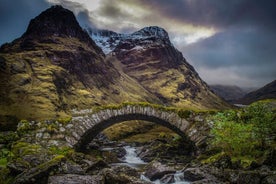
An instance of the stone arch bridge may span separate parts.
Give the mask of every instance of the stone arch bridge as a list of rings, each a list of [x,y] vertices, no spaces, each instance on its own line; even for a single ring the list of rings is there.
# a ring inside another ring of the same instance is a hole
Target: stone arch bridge
[[[68,145],[77,149],[81,149],[82,148],[89,143],[101,132],[108,127],[121,122],[133,120],[142,120],[152,122],[166,127],[172,130],[181,136],[195,148],[200,148],[204,146],[206,142],[208,135],[209,126],[200,115],[196,115],[192,113],[187,119],[181,117],[175,112],[163,110],[152,106],[132,105],[127,105],[119,108],[113,108],[101,110],[97,112],[86,115],[81,115],[73,117],[72,121],[64,127],[66,136],[64,138],[68,144]]]

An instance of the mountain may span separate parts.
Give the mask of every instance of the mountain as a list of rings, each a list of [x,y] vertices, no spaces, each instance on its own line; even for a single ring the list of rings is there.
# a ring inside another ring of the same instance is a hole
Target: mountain
[[[137,82],[124,74],[119,72],[89,36],[79,25],[75,17],[72,12],[59,6],[53,6],[45,11],[35,18],[31,20],[26,32],[19,38],[8,44],[4,44],[0,49],[0,119],[1,131],[5,125],[10,126],[12,121],[17,123],[20,119],[34,120],[64,118],[70,115],[70,110],[75,108],[79,109],[90,108],[95,105],[115,103],[119,103],[123,101],[149,101],[155,103],[161,103],[158,99],[146,90]]]
[[[186,60],[183,56],[182,53],[177,50],[170,41],[168,34],[164,29],[156,26],[152,26],[150,27],[146,27],[131,34],[119,34],[112,31],[88,29],[88,32],[93,39],[104,52],[113,58],[113,63],[118,70],[123,72],[137,81],[146,89],[151,93],[158,97],[164,104],[188,108],[198,108],[202,109],[211,108],[224,108],[228,106],[225,102],[212,92],[206,83],[202,80],[194,69]]]
[[[276,80],[275,80],[270,83],[259,89],[251,92],[247,94],[242,98],[236,101],[238,102],[235,103],[244,104],[249,104],[259,100],[268,99],[276,99]]]
[[[243,89],[237,86],[223,85],[210,85],[210,87],[216,94],[224,99],[230,103],[235,101],[236,100],[241,98],[246,94],[246,90]]]
[[[110,31],[99,31],[91,36],[81,28],[72,12],[59,6],[53,6],[31,20],[25,33],[19,38],[10,43],[2,45],[0,49],[0,122],[1,130],[9,129],[21,119],[34,120],[65,118],[71,115],[71,109],[85,109],[101,105],[131,101],[146,101],[165,105],[200,109],[227,108],[227,104],[210,90],[206,83],[202,81],[194,69],[185,59],[180,52],[176,50],[170,42],[168,34],[164,29],[157,27],[147,27],[128,35],[120,34]],[[95,39],[95,43],[91,37]]]

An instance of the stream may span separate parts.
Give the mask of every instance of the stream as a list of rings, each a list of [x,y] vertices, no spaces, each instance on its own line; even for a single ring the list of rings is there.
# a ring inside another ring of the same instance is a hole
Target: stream
[[[123,163],[120,164],[125,164],[129,166],[140,170],[148,164],[142,160],[137,156],[136,152],[136,148],[134,147],[128,146],[124,146],[124,148],[126,151],[126,155],[124,156]],[[179,171],[174,174],[174,181],[176,181],[170,184],[189,184],[189,182],[185,181],[184,180],[184,176],[183,172],[179,172]],[[155,184],[166,184],[158,180],[152,181],[142,174],[141,175],[141,179],[146,181],[151,182]]]

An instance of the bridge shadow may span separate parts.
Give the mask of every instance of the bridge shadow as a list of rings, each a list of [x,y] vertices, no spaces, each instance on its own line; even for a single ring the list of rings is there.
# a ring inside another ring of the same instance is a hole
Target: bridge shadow
[[[196,147],[194,142],[190,140],[188,136],[184,132],[174,125],[174,123],[170,122],[158,117],[154,116],[136,113],[131,113],[133,114],[126,114],[113,116],[97,123],[90,128],[86,131],[83,134],[75,145],[75,149],[79,151],[83,151],[85,150],[87,145],[95,138],[96,138],[98,134],[102,132],[106,129],[114,125],[122,122],[126,122],[134,120],[139,120],[144,121],[151,122],[155,124],[163,126],[171,130],[177,134],[182,137],[183,144],[181,144],[186,146],[183,149],[189,150],[190,154],[194,154],[196,151]],[[131,122],[130,125],[131,127]]]

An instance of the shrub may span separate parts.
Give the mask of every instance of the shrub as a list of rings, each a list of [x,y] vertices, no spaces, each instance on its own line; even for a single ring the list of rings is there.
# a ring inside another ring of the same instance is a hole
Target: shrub
[[[213,137],[211,141],[211,148],[218,148],[224,153],[231,156],[233,162],[239,160],[242,162],[246,162],[249,166],[248,162],[256,161],[257,159],[266,155],[267,150],[271,149],[275,143],[276,125],[275,119],[275,114],[272,108],[267,105],[263,103],[255,103],[245,108],[240,110],[230,110],[218,113],[213,117],[214,124],[211,133]]]

